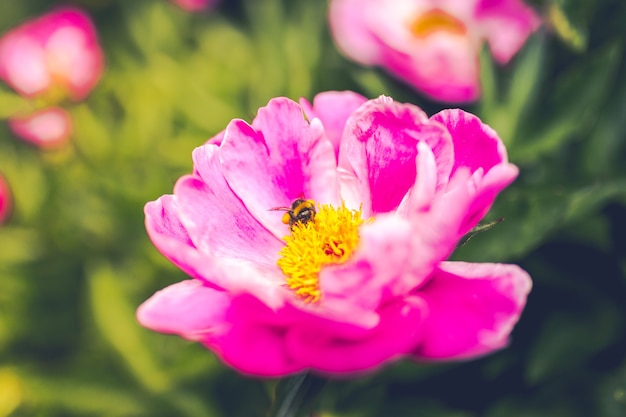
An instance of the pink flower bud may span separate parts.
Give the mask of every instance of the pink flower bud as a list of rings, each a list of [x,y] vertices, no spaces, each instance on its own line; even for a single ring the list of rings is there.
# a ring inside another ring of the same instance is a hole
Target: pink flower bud
[[[76,8],[62,8],[25,23],[5,34],[0,40],[0,78],[21,94],[28,97],[43,97],[55,102],[67,97],[76,101],[84,99],[100,79],[104,67],[103,58],[94,27],[87,15]]]
[[[180,7],[190,12],[196,12],[206,10],[212,8],[217,2],[217,0],[170,0],[174,3]]]
[[[65,143],[71,134],[72,128],[72,122],[68,113],[62,108],[55,107],[40,110],[25,116],[16,116],[9,119],[9,126],[14,133],[25,140],[43,148],[48,148],[57,147]]]
[[[11,200],[10,189],[3,176],[0,175],[0,223],[4,222],[10,214],[11,208]]]

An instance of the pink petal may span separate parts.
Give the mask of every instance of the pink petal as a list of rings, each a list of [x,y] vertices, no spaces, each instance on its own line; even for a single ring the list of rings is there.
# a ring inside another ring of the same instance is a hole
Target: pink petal
[[[531,286],[530,278],[527,273],[515,265],[494,264],[474,264],[459,262],[444,262],[428,284],[415,294],[422,298],[428,306],[428,312],[424,326],[422,344],[414,351],[415,358],[428,359],[446,359],[467,358],[488,353],[505,346],[513,326],[519,319]]]
[[[413,232],[408,221],[396,215],[378,215],[375,222],[364,224],[360,230],[360,245],[349,263],[335,268],[329,266],[320,272],[320,287],[322,291],[324,307],[329,309],[344,307],[343,320],[361,319],[372,311],[376,311],[380,305],[390,297],[406,294],[419,285],[428,275],[430,271],[418,277],[411,273],[415,261],[422,256],[420,249],[412,246]]]
[[[485,124],[476,116],[459,109],[451,109],[449,110],[444,110],[432,116],[431,119],[442,123],[448,130],[451,134],[454,145],[455,163],[452,173],[461,166],[470,168],[471,173],[475,171],[479,168],[483,168],[485,172],[497,165],[501,163],[507,162],[507,153],[505,148],[497,133],[489,126]]]
[[[199,280],[189,280],[174,284],[156,293],[138,308],[137,318],[141,325],[156,331],[177,334],[187,339],[201,342],[216,353],[222,360],[242,372],[262,376],[279,376],[298,371],[303,368],[291,361],[285,351],[284,344],[284,328],[273,326],[252,320],[267,309],[255,300],[233,298],[228,293],[203,285]]]
[[[70,116],[64,109],[55,107],[41,110],[26,116],[17,116],[10,118],[8,122],[11,129],[15,134],[23,139],[43,148],[48,148],[57,147],[65,143],[71,134],[72,128],[72,122]]]
[[[476,14],[476,18],[478,23],[485,33],[492,52],[497,61],[504,64],[508,62],[517,52],[527,40],[528,36],[538,28],[541,22],[536,13],[521,0],[483,0],[478,3]]]
[[[314,120],[310,125],[304,118],[300,106],[286,97],[270,100],[267,107],[261,108],[251,127],[241,120],[230,122],[223,139],[220,150],[220,157],[223,173],[229,185],[256,219],[278,237],[288,234],[288,227],[281,222],[282,214],[271,208],[291,206],[292,201],[303,196],[324,203],[339,204],[339,192],[334,152],[331,142],[324,137],[322,125]]]
[[[0,223],[4,222],[8,217],[11,211],[12,202],[11,201],[11,194],[10,189],[6,181],[2,175],[0,175]]]
[[[170,0],[176,4],[183,9],[192,12],[197,12],[201,11],[206,10],[213,7],[217,2],[217,0]]]
[[[444,110],[430,118],[441,123],[450,131],[454,145],[455,162],[451,176],[455,177],[458,169],[468,170],[470,177],[465,181],[456,181],[461,187],[468,187],[473,199],[472,203],[467,207],[467,212],[461,228],[461,233],[466,233],[478,223],[489,210],[498,193],[507,186],[517,177],[518,171],[515,166],[507,162],[508,158],[504,145],[495,131],[487,125],[481,122],[478,117],[459,109]]]
[[[268,305],[277,308],[284,304],[285,299],[293,295],[283,287],[284,279],[275,264],[265,269],[259,265],[240,259],[219,257],[209,253],[203,253],[193,245],[185,228],[179,219],[179,204],[174,196],[166,195],[153,202],[148,203],[145,208],[146,220],[146,228],[151,239],[160,252],[190,276],[199,279],[213,287],[229,291],[232,294],[253,294]]]
[[[475,101],[480,94],[479,67],[477,48],[474,39],[450,34],[446,32],[433,33],[427,38],[415,43],[410,54],[391,50],[385,51],[385,61],[389,70],[397,76],[437,101],[461,103]]]
[[[367,101],[367,98],[351,91],[330,91],[317,94],[314,98],[312,105],[304,99],[300,99],[300,103],[308,119],[319,118],[324,126],[324,130],[328,139],[332,142],[336,155],[338,153],[342,135],[347,121],[350,115],[361,105]]]
[[[422,320],[426,311],[425,306],[420,299],[410,298],[390,303],[380,310],[380,322],[375,328],[359,337],[346,337],[341,333],[328,333],[332,328],[332,324],[317,328],[309,326],[293,326],[285,337],[289,354],[299,362],[320,371],[331,374],[339,374],[370,371],[388,361],[398,358],[402,355],[408,353],[420,340],[422,333]]]
[[[16,33],[10,32],[3,37],[0,41],[0,78],[21,94],[28,97],[32,97],[43,92],[49,88],[51,82],[51,78],[46,65],[45,51],[41,45],[29,38]]]
[[[201,251],[214,256],[244,259],[256,264],[267,267],[275,267],[278,253],[285,244],[274,236],[254,218],[240,200],[235,196],[223,177],[218,157],[218,147],[214,145],[205,145],[193,151],[194,169],[199,175],[182,177],[177,183],[174,192],[178,202],[178,211],[179,217],[195,246]]]
[[[167,287],[159,291],[141,305],[137,311],[137,318],[141,325],[153,330],[166,333],[174,333],[191,340],[200,340],[210,333],[227,331],[230,326],[225,319],[226,313],[231,300],[227,293],[204,285],[200,280],[186,280]]]
[[[424,141],[432,149],[437,161],[438,181],[446,182],[453,162],[452,144],[446,131],[437,123],[431,123],[419,108],[410,104],[399,104],[387,97],[382,96],[378,99],[369,101],[358,109],[349,119],[341,146],[339,162],[340,168],[354,173],[364,187],[363,196],[370,196],[372,214],[394,211],[415,181],[416,173],[417,142]],[[363,201],[365,213],[369,214],[367,205],[368,201]]]
[[[379,62],[379,45],[384,47],[378,40],[376,36],[372,31],[368,24],[373,8],[375,11],[375,2],[362,0],[332,0],[329,5],[329,21],[334,38],[341,50],[347,55],[358,62],[368,65],[372,65]]]

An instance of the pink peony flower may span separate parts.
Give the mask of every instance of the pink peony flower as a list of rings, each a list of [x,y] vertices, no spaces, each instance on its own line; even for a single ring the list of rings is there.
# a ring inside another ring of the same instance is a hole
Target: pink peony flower
[[[502,64],[507,63],[523,45],[528,37],[539,25],[539,20],[535,13],[520,0],[330,0],[330,24],[337,44],[347,56],[362,64],[381,66],[420,91],[437,100],[449,102],[466,102],[476,100],[480,95],[478,55],[484,40],[488,42],[495,59]]]
[[[138,322],[149,328],[203,343],[229,365],[245,373],[264,376],[280,376],[308,369],[327,374],[342,374],[365,371],[401,357],[430,360],[470,358],[504,347],[514,324],[522,312],[531,284],[529,276],[516,265],[446,262],[461,237],[473,228],[489,209],[496,195],[516,178],[518,169],[507,161],[506,150],[495,132],[473,115],[459,110],[446,110],[430,118],[415,105],[398,103],[385,96],[370,101],[352,92],[326,92],[300,105],[286,98],[275,98],[259,111],[251,125],[234,119],[220,135],[193,151],[194,172],[179,179],[173,193],[145,205],[147,231],[157,249],[193,278],[158,291],[137,310]]]
[[[170,0],[174,3],[185,10],[192,12],[196,12],[206,10],[213,7],[217,2],[217,0]]]
[[[38,146],[45,148],[57,147],[65,143],[71,134],[72,128],[72,122],[68,113],[63,108],[54,107],[40,110],[25,116],[16,116],[9,119],[9,126],[16,135]]]
[[[10,213],[11,209],[11,198],[10,191],[9,187],[4,178],[0,174],[0,223],[2,223],[6,220]]]
[[[28,97],[43,97],[55,102],[67,97],[73,100],[83,100],[99,80],[103,71],[103,55],[99,45],[94,27],[86,14],[75,8],[62,8],[30,21],[6,33],[0,40],[0,78],[21,94]]]

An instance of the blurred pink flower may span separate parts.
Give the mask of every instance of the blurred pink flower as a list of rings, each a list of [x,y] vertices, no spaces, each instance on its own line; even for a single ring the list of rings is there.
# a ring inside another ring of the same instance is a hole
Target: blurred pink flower
[[[2,175],[0,175],[0,223],[2,223],[6,220],[10,213],[11,209],[11,199],[10,190],[8,185]]]
[[[191,12],[195,12],[205,10],[213,7],[219,0],[170,0],[175,4],[184,9]]]
[[[25,116],[15,116],[9,119],[9,126],[16,135],[38,146],[45,148],[49,148],[56,147],[65,143],[71,134],[72,128],[72,122],[68,113],[62,108],[55,107],[38,110]]]
[[[308,369],[329,374],[362,372],[403,356],[429,360],[471,358],[503,347],[521,313],[531,286],[530,277],[516,265],[446,262],[459,240],[486,214],[497,194],[515,179],[519,170],[507,161],[506,150],[495,132],[475,116],[460,110],[445,110],[430,118],[415,105],[398,103],[385,96],[370,101],[352,92],[328,92],[317,95],[312,104],[302,99],[300,105],[286,98],[275,98],[259,111],[251,125],[234,119],[220,135],[193,151],[194,171],[178,180],[173,192],[145,205],[147,231],[157,249],[194,279],[176,283],[156,293],[137,310],[138,321],[147,328],[199,341],[240,372],[264,376],[280,376]]]
[[[53,102],[57,102],[67,97],[73,100],[83,100],[97,83],[103,71],[103,55],[98,42],[95,30],[88,16],[76,8],[62,8],[25,23],[5,34],[0,40],[0,78],[21,94],[28,97],[42,97]]]
[[[466,102],[476,100],[480,95],[478,55],[483,41],[487,41],[496,60],[503,64],[507,63],[523,45],[530,34],[538,28],[540,22],[536,14],[520,0],[330,0],[330,24],[337,44],[347,56],[362,64],[381,66],[396,76],[434,99],[449,102]]]

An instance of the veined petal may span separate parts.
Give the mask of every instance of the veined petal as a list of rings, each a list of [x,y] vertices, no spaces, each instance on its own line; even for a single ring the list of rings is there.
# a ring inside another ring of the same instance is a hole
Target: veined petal
[[[231,294],[252,294],[273,308],[279,308],[291,294],[282,286],[283,280],[277,266],[265,267],[240,259],[223,257],[201,252],[193,243],[179,217],[177,200],[175,196],[165,195],[155,201],[148,203],[145,208],[146,220],[146,229],[152,241],[162,254],[189,275],[202,281],[211,286],[227,291]]]
[[[319,118],[324,126],[324,130],[328,139],[332,142],[336,155],[338,154],[340,144],[343,132],[348,118],[358,107],[367,101],[367,98],[359,94],[349,91],[329,91],[315,95],[312,106],[305,98],[300,99],[300,103],[308,119]]]
[[[234,121],[228,126],[220,148],[220,157],[223,173],[230,187],[243,202],[256,219],[278,237],[283,236],[289,232],[281,220],[281,216],[271,209],[277,207],[289,207],[294,199],[303,197],[321,202],[335,204],[339,204],[339,186],[337,178],[334,151],[331,143],[324,135],[321,123],[309,123],[305,120],[300,106],[288,99],[273,99],[266,108],[261,108],[251,127],[242,121]]]
[[[339,166],[343,169],[354,172],[364,188],[368,189],[371,200],[371,214],[388,212],[396,209],[409,189],[414,183],[416,175],[415,159],[417,155],[417,143],[422,140],[432,149],[437,161],[438,181],[446,183],[453,161],[453,152],[451,140],[444,128],[437,123],[431,123],[418,107],[408,104],[395,103],[390,98],[382,96],[363,105],[348,119],[346,128],[340,149]]]
[[[444,262],[426,286],[421,289],[415,294],[423,299],[428,306],[428,312],[425,321],[422,343],[414,352],[415,357],[425,359],[443,359],[468,358],[487,353],[505,346],[513,326],[518,320],[531,287],[531,282],[528,274],[515,265],[493,264],[475,264],[460,262]]]
[[[505,147],[498,135],[491,127],[485,124],[476,116],[459,109],[442,110],[430,118],[439,122],[447,128],[451,135],[454,146],[455,161],[452,173],[461,166],[469,168],[472,173],[482,167],[485,172],[497,165],[508,161]]]
[[[193,151],[194,169],[200,177],[190,176],[181,178],[176,185],[174,192],[179,203],[178,213],[180,218],[196,247],[206,253],[216,256],[245,259],[268,267],[274,265],[283,243],[258,222],[248,210],[241,200],[235,196],[223,177],[218,157],[218,147],[214,145],[205,145]]]

